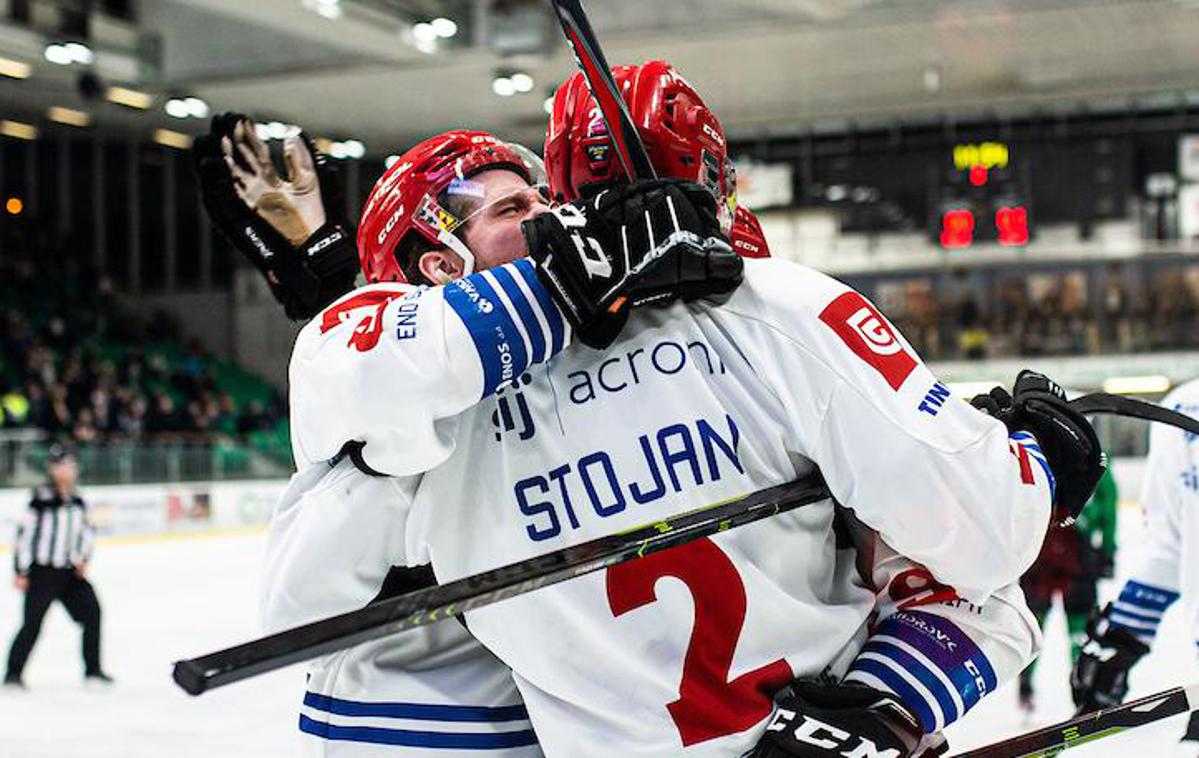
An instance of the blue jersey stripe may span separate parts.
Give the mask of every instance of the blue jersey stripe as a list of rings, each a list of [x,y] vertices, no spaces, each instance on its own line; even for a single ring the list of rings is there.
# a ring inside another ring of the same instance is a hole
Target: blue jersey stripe
[[[1109,618],[1111,625],[1122,628],[1140,637],[1145,637],[1152,640],[1156,635],[1159,624],[1156,622],[1143,622],[1123,617],[1120,613],[1112,612]]]
[[[1179,593],[1177,592],[1141,583],[1134,580],[1128,580],[1122,589],[1118,600],[1122,603],[1163,612],[1178,599]]]
[[[917,651],[940,670],[953,685],[967,711],[988,693],[995,691],[998,683],[996,674],[985,654],[964,631],[946,619],[919,611],[901,611],[883,620],[875,629],[871,636],[889,636],[900,640]]]
[[[526,328],[527,335],[530,339],[532,351],[529,357],[531,363],[544,362],[551,356],[546,350],[547,346],[540,324],[531,304],[524,293],[516,282],[512,273],[505,267],[500,267],[490,271],[517,311]]]
[[[460,722],[500,722],[529,719],[525,706],[519,705],[497,707],[395,702],[366,702],[345,700],[307,691],[303,701],[304,705],[336,715],[349,716],[383,717]]]
[[[497,325],[496,334],[502,336],[501,340],[509,346],[512,358],[512,374],[504,373],[498,386],[501,387],[514,380],[530,365],[530,357],[526,354],[521,325],[517,324],[492,287],[490,283],[485,277],[478,274],[476,284],[480,291],[494,306],[491,316]],[[502,354],[502,348],[498,351]]]
[[[546,361],[563,348],[567,339],[561,315],[559,311],[554,305],[543,285],[524,261],[519,261],[509,267],[504,267],[505,272],[511,274],[513,282],[522,293],[537,317],[538,323],[542,325],[543,336],[547,352]]]
[[[1112,610],[1113,614],[1117,613],[1130,619],[1141,623],[1157,625],[1161,622],[1163,612],[1146,609],[1136,606],[1128,607],[1123,601],[1118,601],[1113,604]]]
[[[537,744],[536,734],[530,729],[512,732],[492,733],[463,733],[420,731],[358,726],[351,727],[325,723],[301,715],[299,725],[301,731],[324,739],[385,745],[426,748],[483,750],[530,746]]]
[[[1034,436],[1027,432],[1019,431],[1009,435],[1009,439],[1019,445],[1028,453],[1030,458],[1036,461],[1045,473],[1050,490],[1051,498],[1055,495],[1056,487],[1056,479],[1045,458],[1043,453]]]
[[[915,678],[931,693],[941,714],[943,726],[951,723],[962,715],[943,681],[936,676],[925,664],[898,646],[873,639],[864,647],[862,652],[870,652],[894,661],[897,666],[905,670]]]
[[[471,335],[482,365],[484,376],[483,397],[488,397],[517,378],[529,365],[521,334],[502,303],[498,299],[491,287],[481,275],[475,274],[444,285],[444,296],[447,303],[456,313]]]
[[[1048,481],[1051,497],[1051,498],[1055,496],[1056,488],[1056,480],[1046,460],[1039,456],[1033,455],[1032,457],[1040,465],[1044,472]]]
[[[850,671],[859,671],[871,675],[877,679],[895,694],[907,707],[911,708],[918,719],[924,732],[931,733],[937,730],[936,718],[927,701],[905,680],[896,672],[880,662],[868,659],[859,659],[854,662]]]
[[[532,262],[527,259],[522,259],[515,262],[514,266],[534,295],[541,308],[542,312],[550,326],[553,337],[553,342],[551,354],[555,354],[565,348],[566,330],[561,313],[552,300],[548,292],[537,276]]]

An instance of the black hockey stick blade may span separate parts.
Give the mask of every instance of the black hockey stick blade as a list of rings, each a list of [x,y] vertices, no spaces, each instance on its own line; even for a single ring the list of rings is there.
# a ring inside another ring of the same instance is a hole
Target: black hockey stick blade
[[[1094,393],[1079,397],[1069,402],[1070,407],[1084,414],[1110,414],[1141,419],[1173,426],[1193,434],[1199,434],[1199,420],[1156,404],[1129,397],[1105,393]]]
[[[610,135],[613,147],[629,180],[658,178],[637,129],[612,75],[608,64],[580,0],[550,0],[577,63],[586,80]]]
[[[952,758],[1048,758],[1073,747],[1194,710],[1199,707],[1199,684],[1185,687],[1177,687],[1113,707],[1080,715],[1066,721],[1003,740],[980,748],[953,755]]]
[[[739,498],[685,512],[672,517],[440,585],[375,602],[363,608],[175,664],[173,675],[176,684],[192,695],[419,626],[426,625],[521,594],[628,561],[832,497],[823,480],[817,473],[802,479],[764,489]]]

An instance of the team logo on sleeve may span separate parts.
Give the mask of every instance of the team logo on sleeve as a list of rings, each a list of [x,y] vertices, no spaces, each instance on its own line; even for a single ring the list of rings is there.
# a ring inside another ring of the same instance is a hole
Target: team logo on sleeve
[[[388,304],[394,299],[404,297],[405,291],[377,289],[360,293],[332,305],[322,314],[321,333],[323,334],[346,322],[357,318],[356,326],[350,335],[346,347],[353,347],[361,352],[366,352],[376,347],[383,332],[383,315]]]
[[[904,347],[891,327],[877,310],[860,293],[849,291],[839,296],[822,311],[819,318],[835,332],[856,355],[879,372],[894,390],[898,390],[917,365],[915,360]]]

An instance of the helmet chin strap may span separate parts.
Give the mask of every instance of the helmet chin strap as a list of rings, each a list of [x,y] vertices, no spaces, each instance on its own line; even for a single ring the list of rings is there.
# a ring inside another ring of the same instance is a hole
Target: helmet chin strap
[[[474,273],[475,267],[475,257],[463,241],[451,232],[440,230],[438,236],[438,238],[441,243],[459,255],[463,262],[462,276],[464,277]]]

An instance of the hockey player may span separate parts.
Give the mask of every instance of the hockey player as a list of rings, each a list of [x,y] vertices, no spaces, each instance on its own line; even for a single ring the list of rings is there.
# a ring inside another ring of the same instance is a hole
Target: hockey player
[[[1141,500],[1146,512],[1147,547],[1139,564],[1134,567],[1115,602],[1108,605],[1088,623],[1086,641],[1070,676],[1074,701],[1081,713],[1121,703],[1128,691],[1128,671],[1149,651],[1164,613],[1180,596],[1184,599],[1185,616],[1195,639],[1199,640],[1199,555],[1195,549],[1199,542],[1199,482],[1194,434],[1155,424],[1150,433],[1150,443]],[[1162,400],[1162,405],[1199,418],[1199,379],[1180,385]],[[1199,717],[1193,716],[1182,738],[1184,755],[1199,756]]]
[[[976,603],[985,600],[1027,568],[1046,527],[1052,500],[1059,516],[1076,514],[1102,471],[1093,435],[1055,388],[1034,375],[991,409],[1003,423],[954,402],[868,302],[838,283],[798,266],[769,261],[747,263],[746,283],[721,307],[700,301],[633,313],[620,332],[573,329],[586,344],[616,340],[603,352],[570,341],[560,319],[583,325],[567,278],[537,274],[529,261],[505,264],[440,287],[368,286],[331,306],[300,334],[292,364],[293,437],[300,472],[275,517],[267,610],[277,620],[350,609],[377,593],[382,575],[395,562],[431,563],[439,581],[454,578],[792,478],[818,465],[841,500],[886,542]],[[939,718],[958,714],[994,684],[995,666],[1015,674],[1029,654],[1027,643],[989,658],[960,638],[928,636],[926,619],[916,611],[899,616],[888,641],[857,655],[876,596],[839,563],[831,502],[473,612],[465,619],[473,634],[512,668],[547,755],[739,755],[766,732],[773,693],[796,677],[851,668],[928,694],[937,707],[915,717],[882,688],[798,682],[772,731],[787,740],[777,748],[828,750],[837,740],[907,754]],[[534,200],[517,187],[505,195],[526,206],[490,202],[489,188],[463,183],[480,202],[450,209],[430,187],[426,163],[405,158],[384,174],[363,215],[359,250],[371,281],[440,280],[498,260],[473,248],[453,231],[472,227],[477,239],[495,240],[487,225],[527,213]],[[593,275],[619,268],[618,236],[590,224],[623,197],[615,189],[525,224],[537,272],[581,250]],[[909,676],[879,670],[879,655],[919,664]]]
[[[948,692],[905,684],[903,671],[918,671],[920,666],[898,651],[893,640],[909,637],[913,631],[903,623],[917,617],[928,636],[951,636],[978,647],[987,661],[999,660],[995,676],[1000,684],[1015,672],[1007,663],[1038,647],[1034,624],[1016,587],[1008,586],[982,607],[966,603],[919,565],[896,554],[871,531],[849,518],[846,531],[856,549],[863,584],[875,590],[877,599],[860,665],[849,674],[847,681],[861,681],[889,692],[907,709],[921,713],[932,728],[939,729],[961,716],[976,701],[969,699],[951,709],[943,709],[934,692],[949,700]],[[755,218],[736,203],[725,134],[719,120],[699,95],[672,66],[660,60],[639,65],[614,67],[613,75],[655,167],[676,177],[692,179],[707,187],[724,207],[733,207],[732,242],[737,251],[766,250]],[[555,94],[545,146],[546,165],[553,197],[566,200],[589,196],[621,180],[622,170],[613,158],[605,127],[581,73],[569,78]],[[820,747],[785,740],[771,731],[761,754],[821,754]],[[792,710],[785,694],[779,712]]]
[[[1030,607],[1042,629],[1055,597],[1060,595],[1069,633],[1071,662],[1076,660],[1087,635],[1086,630],[1088,619],[1097,608],[1097,584],[1100,579],[1113,577],[1116,543],[1116,518],[1117,488],[1110,467],[1100,480],[1094,495],[1071,528],[1051,528],[1035,564],[1021,579],[1020,583]],[[1033,678],[1036,665],[1035,661],[1020,674],[1019,696],[1021,705],[1027,712],[1035,709]]]
[[[494,286],[507,286],[507,294],[478,300],[481,315],[494,314],[494,331],[475,335],[482,339],[517,338],[490,357],[488,382],[499,383],[505,371],[534,351],[558,350],[572,331],[594,341],[613,317],[606,310],[567,327],[528,266],[500,265],[524,252],[519,222],[547,209],[542,190],[529,185],[531,158],[483,133],[447,134],[412,149],[385,175],[368,201],[361,232],[364,269],[372,281],[399,282],[410,279],[431,283],[458,278],[476,268],[484,271],[450,287],[422,290],[406,285],[378,285],[353,292],[310,325],[330,329],[329,338],[340,340],[341,317],[353,316],[355,349],[391,349],[391,343],[440,332],[441,328],[416,322],[381,333],[382,322],[359,323],[360,314],[377,312],[392,298],[447,298],[456,307]],[[311,753],[327,755],[372,755],[386,744],[443,755],[540,755],[508,670],[470,640],[458,622],[451,622],[354,649],[321,662],[313,669],[301,724]],[[373,466],[367,447],[350,446],[342,456],[343,486],[310,489],[329,469],[303,467],[308,453],[299,437],[295,446],[301,469],[275,516],[268,557],[267,618],[270,627],[289,626],[327,613],[361,606],[381,589],[386,593],[427,578],[421,571],[383,573],[393,564],[405,565],[402,545],[390,541],[372,553],[329,553],[331,560],[310,566],[321,578],[299,591],[277,592],[280,564],[290,580],[304,555],[289,553],[297,530],[302,534],[323,512],[352,514],[364,528],[377,531],[378,520],[406,505],[395,479],[364,476]],[[672,184],[665,199],[660,190],[624,192],[640,223],[648,212],[665,244],[653,247],[666,263],[678,257],[672,250],[690,233],[685,228],[669,234],[669,227],[699,222],[685,197]],[[513,306],[544,330],[523,341],[494,309]],[[634,262],[650,251],[648,234],[635,228],[624,235]],[[707,234],[718,235],[713,202],[703,190],[695,188],[710,217]],[[570,287],[569,258],[560,255],[554,279]],[[716,281],[698,279],[681,283],[682,294],[694,294]],[[607,273],[594,268],[597,282],[613,279],[626,265],[616,260]],[[401,250],[384,259],[371,256],[384,243]],[[614,207],[604,204],[579,212],[576,221]],[[357,568],[343,572],[329,562],[352,560]],[[727,287],[740,266],[729,266],[720,286]],[[471,339],[448,323],[444,327],[451,337]],[[737,262],[725,243],[718,242],[728,264]],[[574,302],[581,308],[591,295],[575,293]],[[574,260],[579,260],[573,241],[566,239]],[[329,500],[326,510],[313,506],[321,498]],[[457,321],[457,311],[447,308],[447,320]]]

